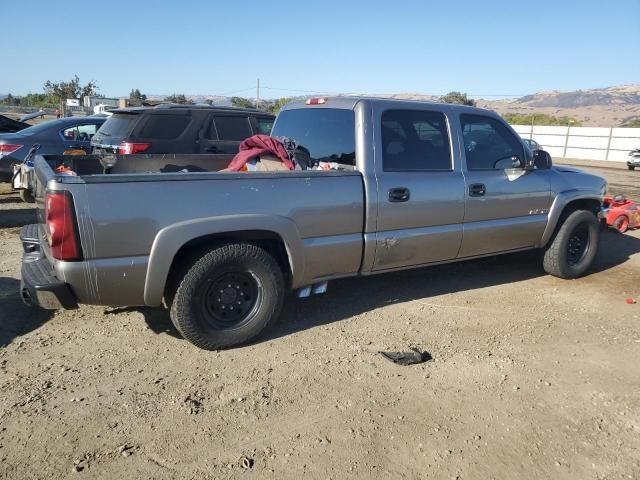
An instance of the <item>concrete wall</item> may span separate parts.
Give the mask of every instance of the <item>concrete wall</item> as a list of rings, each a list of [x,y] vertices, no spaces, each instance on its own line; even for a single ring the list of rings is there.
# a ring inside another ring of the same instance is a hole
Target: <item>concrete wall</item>
[[[617,162],[626,161],[629,151],[640,147],[640,128],[575,127],[562,126],[511,125],[522,137],[535,140],[554,157],[557,157]]]

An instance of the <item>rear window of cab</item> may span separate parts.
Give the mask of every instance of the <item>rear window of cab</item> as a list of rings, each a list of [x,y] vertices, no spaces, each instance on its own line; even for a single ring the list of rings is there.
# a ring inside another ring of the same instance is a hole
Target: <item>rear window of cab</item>
[[[271,133],[274,137],[284,136],[294,139],[298,145],[307,149],[313,161],[332,162],[348,165],[355,165],[355,114],[354,110],[325,108],[302,108],[282,111],[278,116]]]

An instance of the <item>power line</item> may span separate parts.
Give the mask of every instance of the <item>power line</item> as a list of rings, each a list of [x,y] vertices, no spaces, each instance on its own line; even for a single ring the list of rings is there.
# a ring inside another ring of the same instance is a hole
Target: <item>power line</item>
[[[242,92],[252,90],[255,88],[253,87],[254,86],[246,88],[237,90],[221,93],[218,95],[223,96],[224,96]]]

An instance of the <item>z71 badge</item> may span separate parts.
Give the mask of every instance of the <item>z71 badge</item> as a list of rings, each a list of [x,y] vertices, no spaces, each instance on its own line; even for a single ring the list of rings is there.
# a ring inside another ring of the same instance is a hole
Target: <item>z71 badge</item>
[[[534,209],[529,211],[529,215],[542,215],[547,213],[549,211],[546,209]]]

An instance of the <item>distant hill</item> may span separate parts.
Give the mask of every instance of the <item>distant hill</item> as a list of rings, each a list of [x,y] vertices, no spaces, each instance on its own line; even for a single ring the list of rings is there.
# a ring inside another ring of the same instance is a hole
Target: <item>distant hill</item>
[[[536,94],[524,96],[515,100],[515,103],[525,106],[542,107],[577,108],[591,106],[616,105],[640,105],[640,85],[626,85],[599,89],[585,90],[581,90],[569,92],[563,92],[557,91],[536,93]]]
[[[605,127],[618,126],[628,119],[640,116],[640,85],[631,85],[615,86],[606,88],[570,91],[557,91],[541,92],[517,98],[496,100],[476,99],[477,105],[497,112],[501,114],[512,113],[530,114],[535,113],[544,113],[558,117],[567,116],[581,121],[584,126],[601,126]],[[362,94],[367,96],[436,102],[440,100],[438,96],[415,93]],[[231,106],[231,97],[205,94],[184,95],[198,104],[209,100],[213,101],[214,105]],[[149,100],[161,100],[167,95],[148,94]]]
[[[558,91],[542,92],[513,99],[491,100],[478,99],[477,104],[481,107],[493,110],[501,114],[512,113],[530,114],[535,113],[543,113],[558,117],[567,116],[581,121],[583,126],[615,127],[620,125],[629,119],[640,116],[640,85],[624,85],[605,88],[564,92]]]

